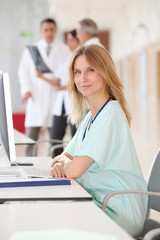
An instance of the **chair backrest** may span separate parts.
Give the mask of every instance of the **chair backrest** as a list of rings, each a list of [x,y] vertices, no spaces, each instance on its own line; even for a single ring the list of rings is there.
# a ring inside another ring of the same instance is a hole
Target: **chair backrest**
[[[160,148],[152,164],[148,179],[148,191],[157,192],[159,192],[160,194]],[[149,199],[149,208],[153,209],[160,212],[160,197],[154,196],[150,196]]]

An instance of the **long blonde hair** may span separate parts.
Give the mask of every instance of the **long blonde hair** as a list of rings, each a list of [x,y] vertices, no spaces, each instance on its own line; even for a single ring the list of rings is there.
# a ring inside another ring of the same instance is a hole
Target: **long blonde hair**
[[[129,124],[130,125],[131,120],[131,116],[128,110],[126,105],[126,101],[123,92],[123,85],[120,80],[116,72],[116,70],[112,59],[107,50],[102,47],[97,45],[92,44],[90,45],[82,46],[76,49],[72,56],[71,61],[70,59],[69,73],[68,90],[71,96],[72,102],[72,110],[71,115],[75,120],[76,125],[78,125],[81,120],[84,116],[85,115],[88,108],[87,99],[78,91],[74,82],[74,67],[75,61],[79,56],[83,55],[86,59],[89,64],[103,77],[107,87],[109,95],[112,96],[112,100],[117,100],[121,106],[125,114]]]

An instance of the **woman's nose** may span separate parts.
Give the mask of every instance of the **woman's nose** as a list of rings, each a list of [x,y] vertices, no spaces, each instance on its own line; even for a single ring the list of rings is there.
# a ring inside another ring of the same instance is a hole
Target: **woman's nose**
[[[87,74],[83,73],[81,75],[81,82],[83,82],[87,80],[86,75]]]

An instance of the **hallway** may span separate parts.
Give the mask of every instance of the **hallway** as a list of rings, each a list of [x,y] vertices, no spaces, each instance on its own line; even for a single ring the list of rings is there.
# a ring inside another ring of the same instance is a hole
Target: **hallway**
[[[132,118],[131,129],[132,135],[135,145],[139,159],[142,169],[143,174],[146,180],[147,178],[150,167],[158,150],[160,146],[160,101],[136,96],[130,96],[129,100],[129,107],[131,114]]]

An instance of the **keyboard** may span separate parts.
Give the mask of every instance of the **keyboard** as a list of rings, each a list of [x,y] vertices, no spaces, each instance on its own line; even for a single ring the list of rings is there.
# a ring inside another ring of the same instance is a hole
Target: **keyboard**
[[[23,167],[25,166],[21,167],[22,170],[28,178],[52,178],[52,176],[50,174],[50,170],[48,169],[33,167]]]

